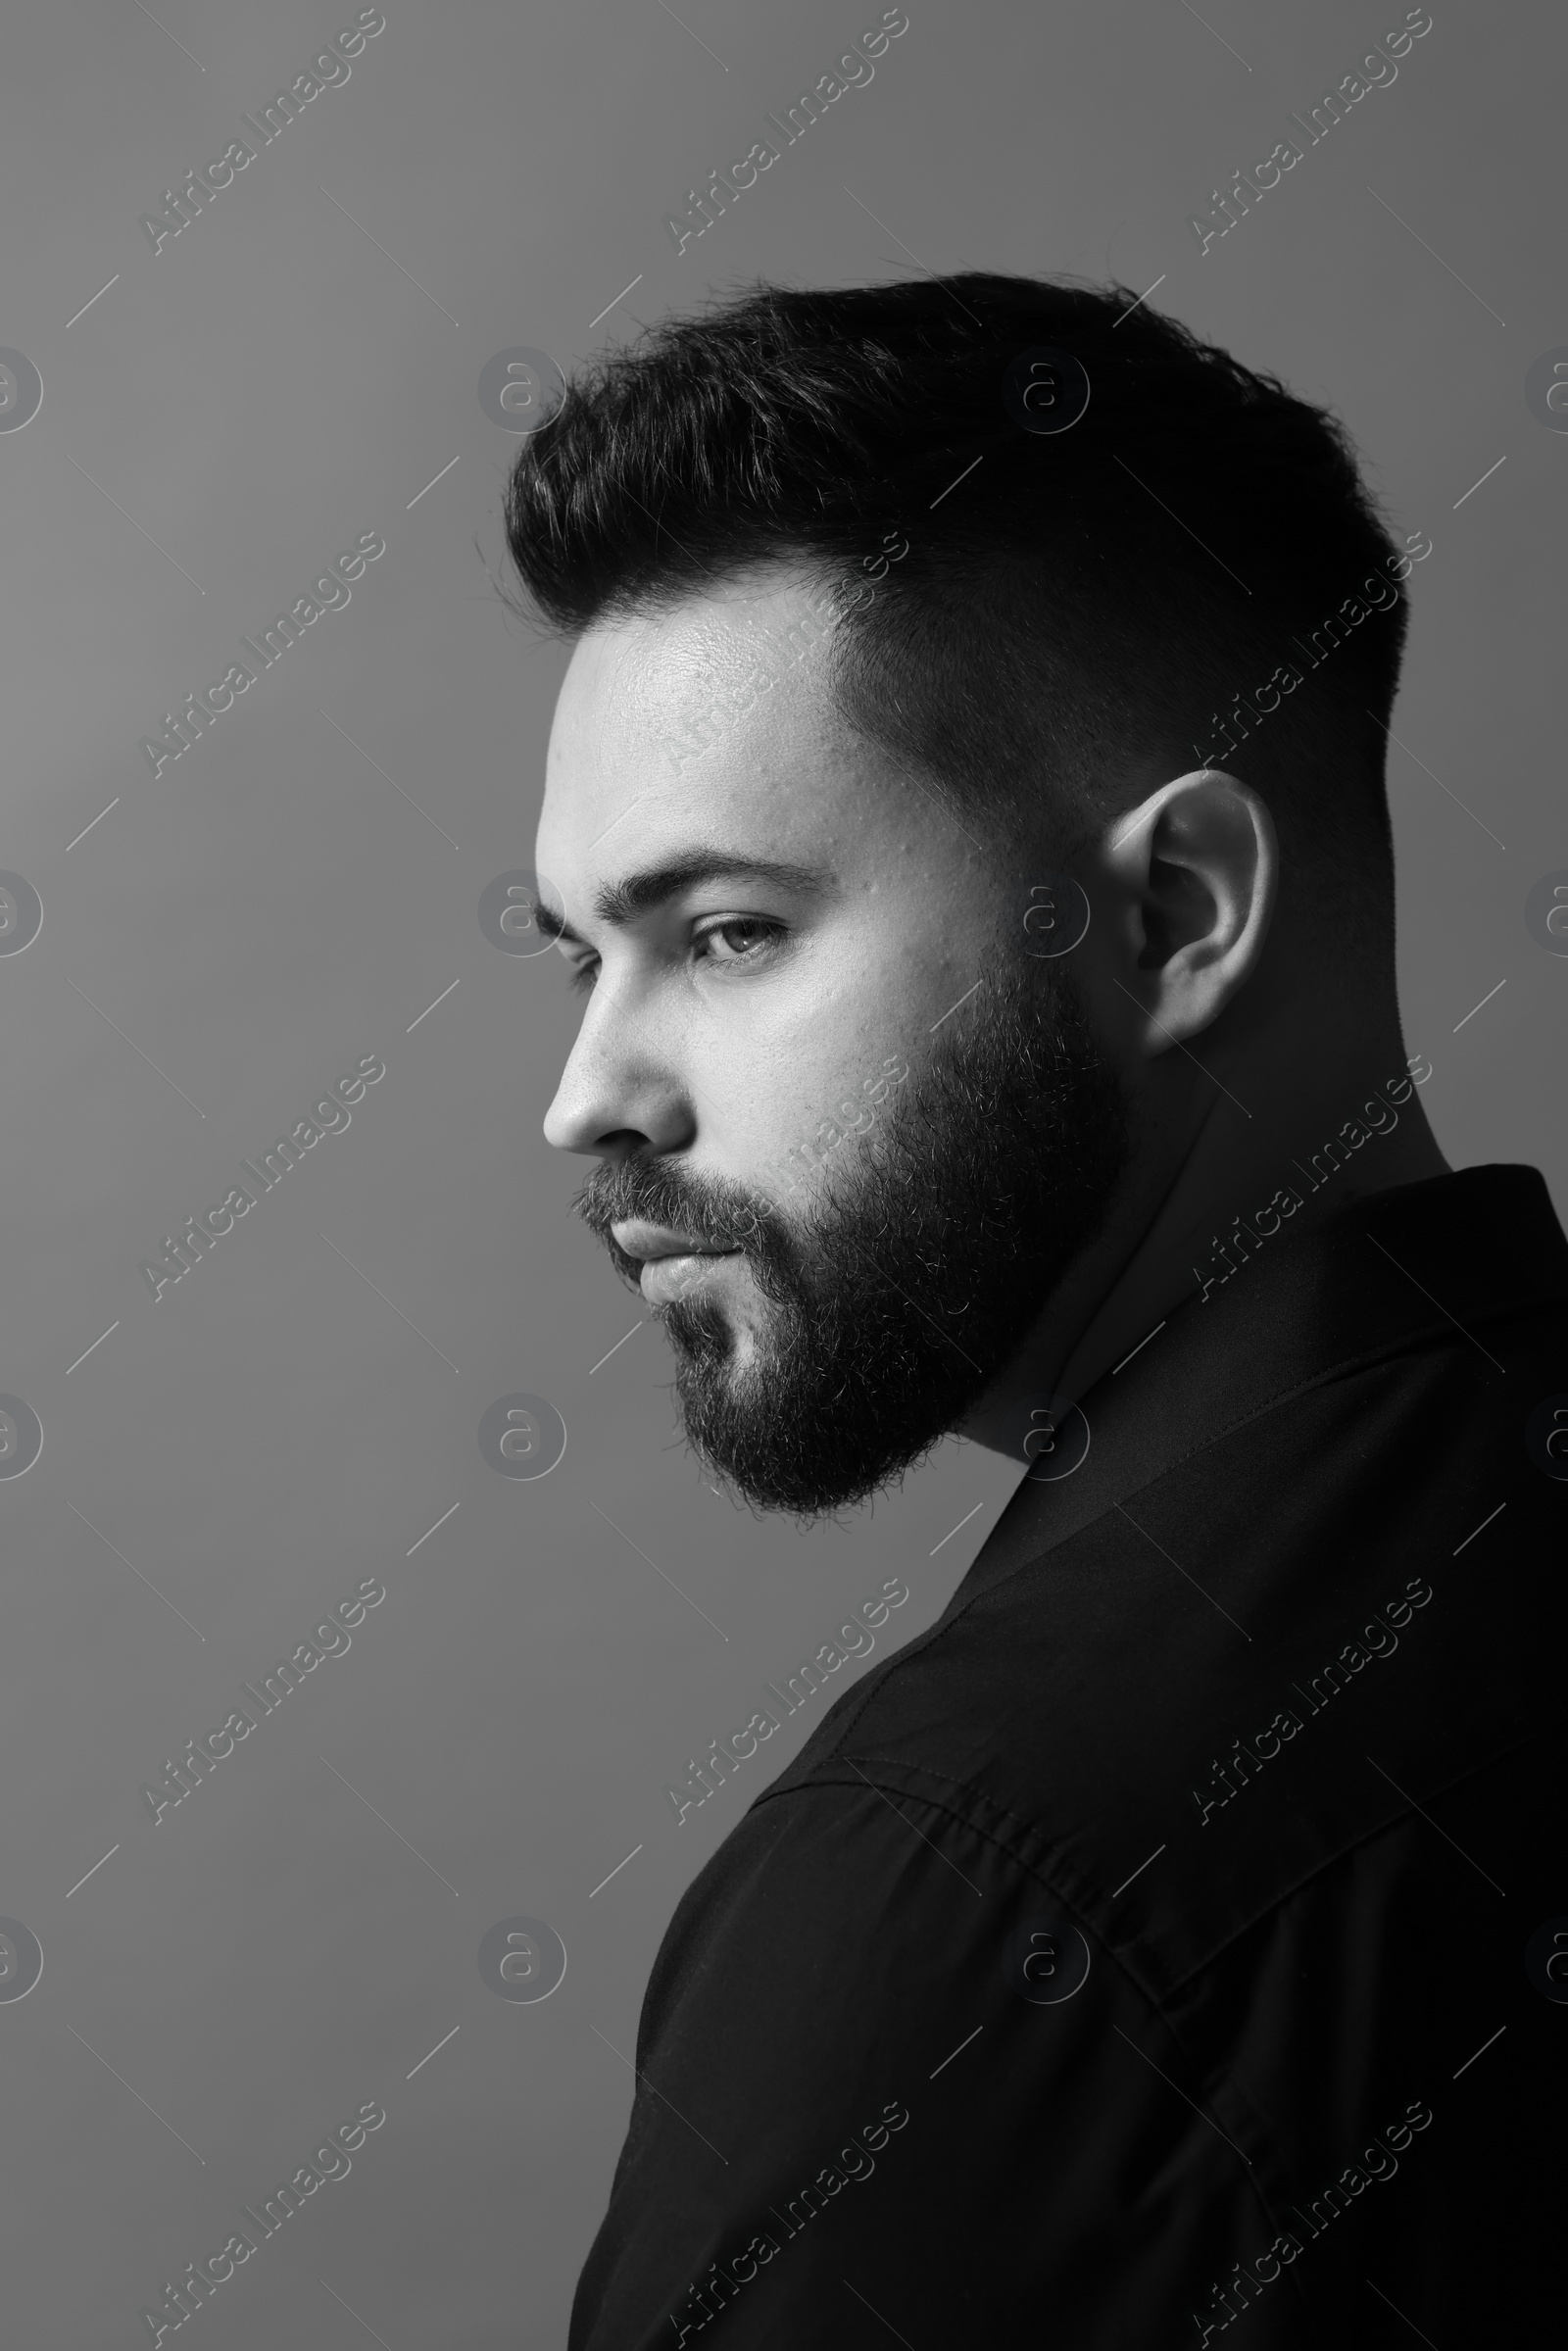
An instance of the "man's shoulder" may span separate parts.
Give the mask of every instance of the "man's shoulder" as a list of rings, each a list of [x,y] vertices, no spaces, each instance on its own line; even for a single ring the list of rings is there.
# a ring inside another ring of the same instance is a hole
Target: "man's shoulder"
[[[1118,1944],[1134,1934],[1152,1993],[1159,1997],[1264,1914],[1389,1827],[1511,1752],[1562,1711],[1544,1669],[1566,1627],[1560,1574],[1568,1487],[1556,1474],[1550,1386],[1552,1312],[1518,1319],[1493,1361],[1460,1333],[1348,1371],[1221,1435],[993,1584],[968,1578],[940,1621],[833,1704],[798,1758],[757,1800],[762,1809],[808,1790],[865,1785],[997,1840],[1094,1930]],[[1157,1897],[1176,1879],[1180,1904]]]

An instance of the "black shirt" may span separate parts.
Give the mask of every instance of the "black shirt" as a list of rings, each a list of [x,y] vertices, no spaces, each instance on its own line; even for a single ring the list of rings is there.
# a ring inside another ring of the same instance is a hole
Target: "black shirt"
[[[1547,2280],[1560,2213],[1561,2050],[1568,2024],[1562,1597],[1568,1514],[1568,1246],[1535,1170],[1494,1165],[1373,1196],[1247,1260],[1082,1398],[1090,1448],[1069,1477],[1024,1481],[938,1623],[846,1691],[688,1888],[659,1953],[641,2017],[636,2099],[608,2212],[578,2285],[570,2351],[713,2342],[749,2350],[1032,2345],[1098,2351],[1234,2340],[1248,2351],[1325,2345],[1517,2343]]]

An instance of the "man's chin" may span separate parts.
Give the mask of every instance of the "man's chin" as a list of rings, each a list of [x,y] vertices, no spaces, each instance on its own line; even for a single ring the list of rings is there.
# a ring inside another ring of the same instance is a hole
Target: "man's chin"
[[[725,1381],[731,1386],[755,1370],[765,1351],[765,1334],[759,1326],[768,1309],[755,1298],[741,1303],[733,1298],[704,1299],[700,1304],[685,1297],[661,1303],[649,1302],[649,1318],[662,1329],[677,1362],[677,1395],[687,1374],[696,1379]]]
[[[676,1360],[677,1393],[683,1395],[686,1384],[715,1382],[730,1390],[757,1362],[761,1335],[757,1326],[757,1304],[742,1312],[735,1298],[686,1295],[650,1307],[650,1318],[662,1329]]]
[[[943,1435],[942,1424],[916,1430],[909,1413],[888,1417],[845,1407],[840,1368],[813,1359],[808,1343],[802,1347],[793,1309],[762,1306],[755,1314],[735,1315],[714,1299],[674,1302],[660,1314],[676,1356],[675,1395],[686,1442],[705,1469],[739,1494],[753,1509],[811,1519],[855,1506],[869,1498],[923,1457]],[[865,1366],[855,1383],[864,1393]]]

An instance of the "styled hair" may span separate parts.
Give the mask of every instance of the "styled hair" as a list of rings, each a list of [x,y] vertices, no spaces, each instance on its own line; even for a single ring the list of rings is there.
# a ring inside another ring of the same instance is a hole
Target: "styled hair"
[[[760,285],[695,318],[662,322],[571,379],[558,415],[521,445],[504,506],[510,552],[537,608],[567,636],[639,612],[662,611],[757,567],[789,563],[821,580],[860,582],[833,629],[829,674],[840,710],[862,733],[915,766],[955,808],[977,813],[1001,849],[1038,839],[1041,817],[1075,846],[1134,801],[1129,762],[1162,761],[1169,776],[1209,764],[1243,775],[1271,807],[1288,882],[1346,948],[1393,940],[1393,851],[1382,769],[1407,614],[1396,582],[1411,567],[1387,533],[1339,420],[1117,287],[968,271],[945,278],[811,292]],[[1088,379],[1088,405],[1067,430],[1038,430],[1017,387],[1039,352],[1068,353]]]

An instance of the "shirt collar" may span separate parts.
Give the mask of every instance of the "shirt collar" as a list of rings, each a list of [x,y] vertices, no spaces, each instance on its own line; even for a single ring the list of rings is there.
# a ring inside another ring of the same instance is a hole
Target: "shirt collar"
[[[1568,1246],[1540,1172],[1526,1165],[1485,1165],[1374,1194],[1340,1209],[1298,1238],[1284,1228],[1200,1298],[1196,1291],[1135,1354],[1095,1383],[1077,1404],[1088,1432],[1088,1449],[1067,1476],[1025,1476],[949,1605],[956,1609],[1073,1535],[1215,1438],[1318,1383],[1416,1345],[1441,1341],[1480,1350],[1499,1378],[1507,1376],[1507,1338],[1491,1327],[1511,1312],[1568,1298]],[[1070,1420],[1059,1423],[1055,1458],[1071,1460],[1084,1432]]]

